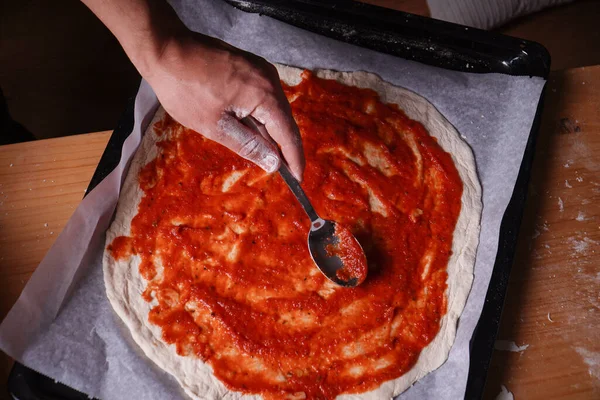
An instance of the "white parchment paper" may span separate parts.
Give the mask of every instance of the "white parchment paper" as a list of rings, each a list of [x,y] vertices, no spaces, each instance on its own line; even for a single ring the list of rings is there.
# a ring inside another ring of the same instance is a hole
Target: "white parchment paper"
[[[512,193],[535,112],[545,80],[539,78],[515,77],[498,74],[471,74],[439,69],[346,44],[298,29],[267,17],[241,12],[218,0],[175,0],[172,4],[186,24],[193,29],[222,39],[236,46],[258,54],[271,61],[310,69],[323,68],[344,71],[362,70],[376,73],[389,82],[412,90],[428,99],[457,129],[473,149],[483,190],[483,216],[473,287],[458,326],[456,341],[445,364],[416,383],[399,398],[406,399],[457,399],[464,396],[469,364],[469,342],[482,308],[497,250],[500,222]],[[119,166],[84,199],[30,280],[19,299],[0,326],[0,349],[27,366],[92,396],[104,399],[180,399],[185,397],[175,380],[145,358],[113,311],[105,295],[101,262],[105,232],[111,220],[128,163],[158,105],[157,99],[148,84],[143,81],[135,101],[135,128],[124,144]]]

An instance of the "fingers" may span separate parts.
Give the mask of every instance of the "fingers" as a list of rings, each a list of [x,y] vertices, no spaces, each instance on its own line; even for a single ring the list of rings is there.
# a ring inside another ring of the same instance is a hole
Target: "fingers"
[[[280,165],[280,159],[277,151],[272,144],[258,133],[242,124],[236,117],[228,113],[224,113],[217,125],[218,129],[218,134],[212,139],[225,146],[242,157],[256,164],[268,173],[272,173],[278,170]]]
[[[292,173],[298,181],[302,181],[303,174],[305,165],[305,161],[300,133],[294,120],[291,116],[291,112],[287,101],[283,104],[273,103],[273,105],[260,106],[253,114],[260,121],[262,121],[269,134],[279,145],[286,161]]]

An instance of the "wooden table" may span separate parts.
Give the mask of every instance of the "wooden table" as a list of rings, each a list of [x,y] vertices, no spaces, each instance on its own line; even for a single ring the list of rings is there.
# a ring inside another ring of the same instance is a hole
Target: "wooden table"
[[[525,216],[498,338],[529,346],[520,352],[494,351],[484,398],[494,399],[503,384],[518,400],[562,398],[583,399],[600,398],[600,297],[600,66],[553,72],[549,80],[542,126],[538,142]],[[82,197],[109,137],[109,131],[0,147],[0,309],[0,320],[4,317],[37,265],[62,229]],[[4,394],[4,384],[12,362],[2,353],[0,359],[0,399]]]

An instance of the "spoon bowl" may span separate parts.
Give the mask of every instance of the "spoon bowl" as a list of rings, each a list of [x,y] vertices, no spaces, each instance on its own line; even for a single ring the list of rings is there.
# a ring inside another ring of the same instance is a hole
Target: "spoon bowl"
[[[320,270],[328,279],[341,286],[348,287],[355,287],[362,283],[366,277],[367,273],[367,264],[363,249],[358,242],[347,229],[342,228],[334,222],[320,219],[311,225],[311,229],[308,236],[308,245],[311,256],[313,260]],[[345,229],[346,232],[339,234],[341,229]]]

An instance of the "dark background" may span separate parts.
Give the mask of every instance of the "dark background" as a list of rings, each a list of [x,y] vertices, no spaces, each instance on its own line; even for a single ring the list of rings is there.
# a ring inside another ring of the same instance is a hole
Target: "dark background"
[[[0,85],[11,117],[38,139],[113,129],[125,107],[128,98],[134,94],[138,83],[138,75],[114,37],[83,4],[75,0],[27,0],[13,1],[3,0],[0,12]],[[548,48],[552,57],[552,70],[589,65],[600,64],[600,2],[593,0],[583,0],[520,18],[495,31],[539,42]],[[371,3],[423,15],[430,15],[425,0],[367,0]],[[9,128],[3,127],[0,135],[6,135]]]

